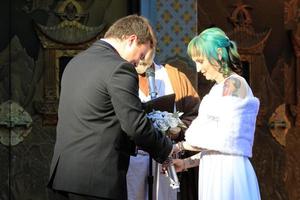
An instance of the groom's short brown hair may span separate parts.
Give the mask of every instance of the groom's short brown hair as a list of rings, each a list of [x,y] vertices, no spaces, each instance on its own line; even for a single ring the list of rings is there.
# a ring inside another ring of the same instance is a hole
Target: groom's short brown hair
[[[114,23],[113,23],[107,31],[104,36],[104,38],[117,38],[122,40],[128,36],[132,35],[136,35],[138,39],[138,43],[140,44],[144,44],[150,42],[151,47],[155,47],[157,42],[156,36],[148,20],[144,17],[136,15],[129,15],[127,16],[119,19]]]

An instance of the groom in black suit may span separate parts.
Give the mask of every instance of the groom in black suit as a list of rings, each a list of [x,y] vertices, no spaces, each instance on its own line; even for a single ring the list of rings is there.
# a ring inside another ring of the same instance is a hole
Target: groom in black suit
[[[156,43],[155,35],[148,21],[140,16],[132,15],[117,20],[108,30],[103,39],[96,42],[89,48],[72,59],[66,67],[62,77],[58,115],[57,136],[50,172],[49,187],[70,199],[110,199],[127,200],[126,177],[130,155],[134,154],[136,145],[148,152],[156,160],[161,163],[172,153],[172,143],[168,138],[155,130],[143,111],[138,94],[138,78],[135,66]]]

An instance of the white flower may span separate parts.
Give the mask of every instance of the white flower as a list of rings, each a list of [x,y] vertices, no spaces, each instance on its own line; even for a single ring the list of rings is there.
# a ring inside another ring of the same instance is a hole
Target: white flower
[[[154,127],[163,132],[167,131],[169,129],[169,125],[168,125],[166,120],[162,119],[155,119],[153,123]]]
[[[179,117],[184,113],[180,112],[171,113],[164,111],[154,111],[152,112],[147,114],[147,117],[152,121],[155,128],[164,133],[170,128],[178,127],[182,127],[186,128],[186,127]]]

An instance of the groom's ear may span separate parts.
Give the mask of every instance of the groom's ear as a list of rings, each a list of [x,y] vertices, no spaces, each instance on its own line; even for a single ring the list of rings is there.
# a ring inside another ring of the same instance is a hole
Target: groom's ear
[[[136,42],[138,38],[137,37],[135,34],[131,34],[133,35],[127,36],[126,41],[127,39],[130,47],[134,42],[135,40]]]

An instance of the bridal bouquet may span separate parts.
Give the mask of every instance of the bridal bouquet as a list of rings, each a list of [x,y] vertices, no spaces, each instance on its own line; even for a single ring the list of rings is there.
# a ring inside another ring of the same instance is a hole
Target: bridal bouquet
[[[147,116],[152,122],[155,128],[162,132],[162,133],[167,134],[167,131],[173,128],[186,128],[185,124],[180,120],[180,116],[184,113],[180,112],[171,113],[164,111],[153,111],[149,113],[148,112]],[[169,177],[170,185],[173,189],[178,190],[179,190],[180,184],[180,183],[177,176],[176,171],[172,162],[172,157],[171,157],[163,164],[167,165],[166,175]]]
[[[180,115],[181,117],[183,113],[181,112],[170,113],[165,111],[153,111],[149,113],[148,112],[147,116],[152,122],[155,128],[162,132],[163,133],[167,134],[165,133],[171,128],[179,127],[182,128],[186,128],[185,124],[180,120]]]

